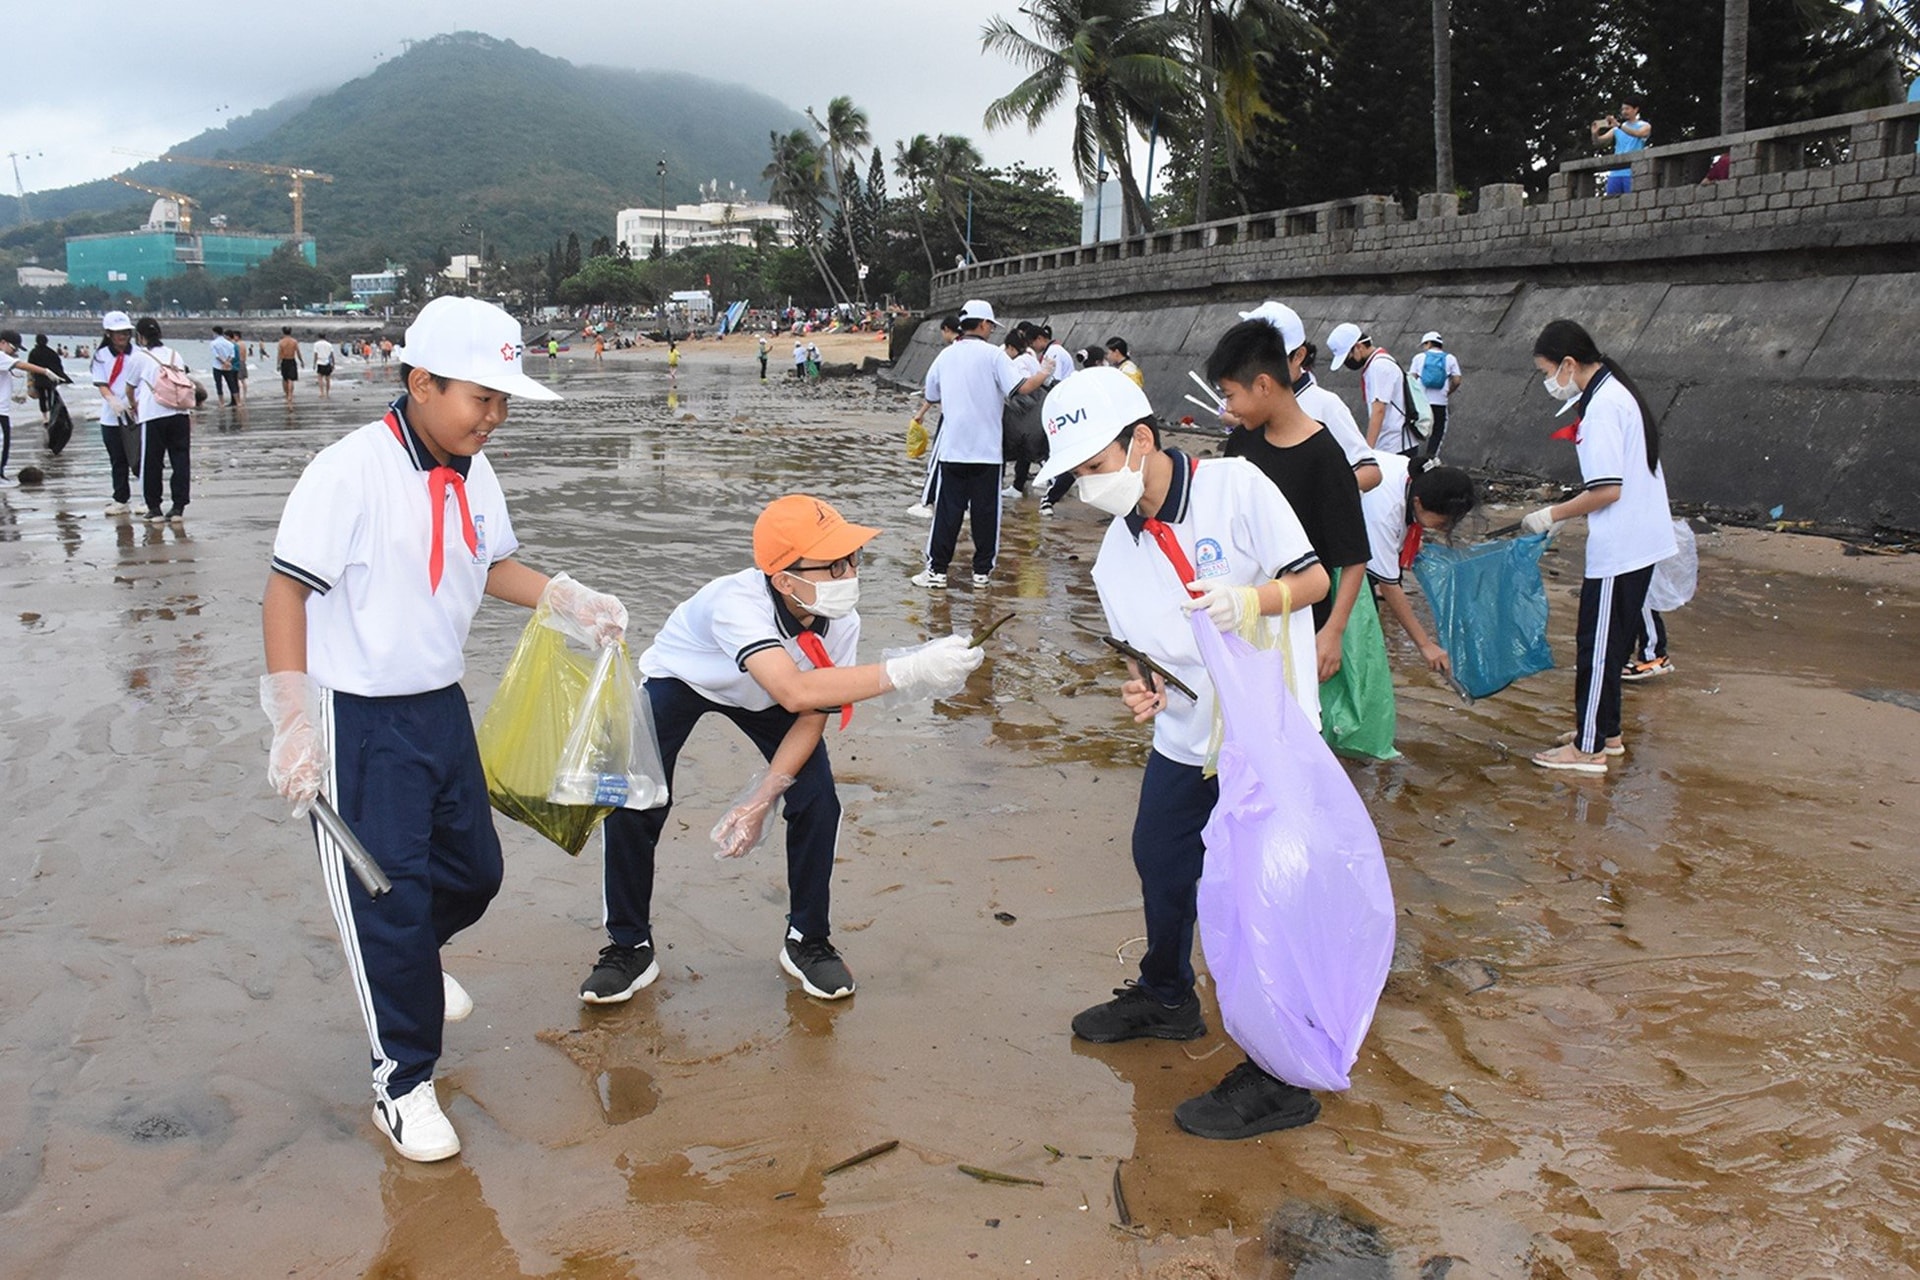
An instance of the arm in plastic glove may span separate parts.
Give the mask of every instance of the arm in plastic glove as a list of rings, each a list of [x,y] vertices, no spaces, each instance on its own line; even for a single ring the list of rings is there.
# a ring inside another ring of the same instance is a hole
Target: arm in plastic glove
[[[306,601],[311,592],[304,584],[278,573],[270,573],[265,593],[262,618],[268,673],[260,682],[261,705],[274,729],[269,758],[269,780],[275,791],[292,804],[294,817],[305,816],[320,791],[329,758],[320,720],[313,712],[311,685],[306,673]]]
[[[1437,644],[1424,629],[1404,589],[1399,584],[1381,583],[1381,596],[1389,611],[1407,632],[1431,670],[1451,674],[1451,660],[1445,649]]]
[[[607,648],[623,639],[628,617],[625,607],[614,596],[590,590],[564,573],[549,577],[510,558],[494,563],[487,575],[486,594],[530,609],[546,602],[557,619],[566,624],[583,641]]]
[[[737,858],[758,848],[769,834],[777,804],[821,743],[828,717],[822,713],[800,714],[783,738],[764,771],[756,772],[709,834],[717,846],[716,858]]]
[[[1187,584],[1190,590],[1201,592],[1200,598],[1184,601],[1181,606],[1189,613],[1204,611],[1222,632],[1235,632],[1249,623],[1254,616],[1273,616],[1316,603],[1325,597],[1330,586],[1330,577],[1325,568],[1315,563],[1254,587],[1219,586],[1201,582]]]
[[[890,695],[889,703],[934,699],[955,695],[984,658],[984,649],[969,647],[966,636],[948,636],[887,657],[886,661],[856,666],[803,670],[783,648],[767,648],[746,658],[746,672],[787,710],[802,713]]]
[[[1550,532],[1566,521],[1586,516],[1618,501],[1622,491],[1619,484],[1611,484],[1589,488],[1565,502],[1542,508],[1528,514],[1521,521],[1521,530],[1529,535]]]

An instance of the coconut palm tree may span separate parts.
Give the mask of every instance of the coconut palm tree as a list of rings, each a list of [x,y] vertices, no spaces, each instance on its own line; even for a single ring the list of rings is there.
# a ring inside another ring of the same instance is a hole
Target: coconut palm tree
[[[988,107],[984,122],[989,129],[1024,121],[1031,131],[1061,106],[1071,101],[1074,115],[1072,158],[1074,171],[1084,184],[1094,184],[1102,153],[1113,162],[1122,185],[1124,217],[1128,234],[1150,228],[1151,221],[1132,162],[1132,138],[1146,130],[1157,111],[1183,112],[1193,94],[1192,76],[1179,55],[1184,32],[1180,17],[1156,7],[1152,0],[1030,0],[1021,10],[1034,25],[1032,37],[997,17],[982,30],[983,47],[1029,71],[1027,77]]]
[[[1176,11],[1185,28],[1185,46],[1190,56],[1197,91],[1193,109],[1200,115],[1195,221],[1208,221],[1217,134],[1224,135],[1224,158],[1237,186],[1238,164],[1260,119],[1274,115],[1265,93],[1272,48],[1282,44],[1309,46],[1320,44],[1324,38],[1292,0],[1181,0]]]
[[[1433,120],[1435,155],[1435,192],[1454,193],[1456,185],[1452,139],[1451,30],[1451,0],[1432,0],[1432,45],[1434,85]]]
[[[929,267],[930,274],[938,272],[924,228],[923,209],[925,204],[926,188],[930,185],[935,156],[934,143],[928,135],[921,133],[906,142],[896,141],[893,171],[903,184],[914,225]]]
[[[975,174],[983,164],[982,158],[969,139],[961,135],[940,134],[934,139],[933,162],[931,174],[936,196],[955,237],[967,259],[972,259],[972,247],[959,219],[959,210],[964,206],[961,191],[970,187]]]
[[[1746,129],[1746,111],[1749,33],[1749,0],[1724,0],[1720,131],[1724,134],[1741,132]]]
[[[812,136],[802,128],[783,134],[770,132],[771,159],[761,176],[770,186],[770,199],[791,211],[795,242],[806,250],[833,302],[848,300],[846,292],[830,269],[819,244],[822,221],[820,202],[825,192],[823,155]]]
[[[845,95],[830,100],[824,123],[809,106],[806,114],[821,135],[833,197],[838,210],[857,278],[860,274],[861,258],[853,226],[855,220],[846,183],[842,176],[849,154],[856,154],[871,144],[868,116]],[[858,285],[864,299],[864,279]]]

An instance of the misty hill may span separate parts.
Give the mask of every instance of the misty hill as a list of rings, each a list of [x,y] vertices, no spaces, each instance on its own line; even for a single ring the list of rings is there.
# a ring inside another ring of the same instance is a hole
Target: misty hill
[[[485,35],[461,33],[423,41],[366,76],[311,98],[292,99],[180,144],[183,152],[312,168],[335,176],[335,183],[307,185],[306,229],[317,238],[321,265],[337,273],[377,266],[384,257],[414,263],[434,252],[495,252],[516,256],[539,252],[575,230],[586,240],[610,233],[617,208],[658,201],[657,160],[668,160],[668,202],[694,199],[698,184],[715,178],[763,196],[768,134],[804,125],[798,113],[754,91],[678,73],[582,67]],[[224,213],[232,230],[287,231],[292,223],[286,187],[277,179],[169,163],[147,163],[126,171],[131,178],[189,194],[202,204],[201,217]],[[29,196],[35,219],[69,219],[67,228],[35,227],[7,234],[0,244],[58,262],[59,234],[125,228],[141,223],[152,198],[113,183],[97,182]],[[18,219],[14,200],[0,201],[0,223]]]

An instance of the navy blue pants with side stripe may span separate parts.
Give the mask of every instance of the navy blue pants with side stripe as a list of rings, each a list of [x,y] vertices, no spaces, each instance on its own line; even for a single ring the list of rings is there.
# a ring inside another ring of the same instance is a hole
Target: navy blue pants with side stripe
[[[1577,638],[1575,746],[1584,753],[1599,753],[1606,739],[1620,735],[1621,674],[1632,652],[1654,566],[1649,566],[1620,575],[1583,580],[1579,603]]]
[[[997,560],[1001,506],[1000,492],[1002,464],[943,462],[938,467],[934,492],[934,514],[925,552],[928,568],[935,573],[946,573],[956,550],[963,519],[970,519],[973,548],[972,571],[976,574],[990,574]]]
[[[1148,945],[1140,963],[1139,985],[1167,1005],[1183,1003],[1194,989],[1195,977],[1191,959],[1197,916],[1197,889],[1205,859],[1201,834],[1219,798],[1218,779],[1205,777],[1201,766],[1180,764],[1156,752],[1150,752],[1142,783],[1132,842],[1133,861],[1140,877]]]
[[[811,940],[830,937],[830,890],[842,812],[824,739],[808,758],[784,796],[789,896],[789,925]],[[650,910],[657,846],[672,808],[670,804],[643,811],[617,809],[604,823],[604,875],[605,921],[610,941],[629,947],[652,941]],[[648,677],[645,681],[668,785],[672,788],[678,755],[698,721],[709,713],[725,716],[745,733],[769,762],[797,716],[777,705],[758,712],[712,701],[683,681],[669,677]]]
[[[368,1028],[376,1095],[396,1099],[432,1077],[442,1044],[444,1001],[439,952],[450,937],[479,920],[502,884],[502,858],[466,698],[458,684],[425,694],[370,698],[329,691],[324,697],[333,759],[325,790],[344,820],[392,882],[392,891],[374,902],[344,865],[338,848],[315,826],[324,875],[359,1006]]]

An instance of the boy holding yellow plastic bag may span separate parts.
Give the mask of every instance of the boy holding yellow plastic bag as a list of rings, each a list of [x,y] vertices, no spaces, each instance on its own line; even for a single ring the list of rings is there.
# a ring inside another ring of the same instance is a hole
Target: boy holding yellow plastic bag
[[[400,356],[404,391],[385,416],[327,447],[304,471],[289,497],[276,538],[262,614],[267,666],[260,697],[274,730],[268,777],[302,816],[323,791],[393,885],[376,903],[348,873],[339,846],[315,826],[323,874],[372,1046],[374,1123],[403,1157],[418,1161],[446,1160],[461,1149],[432,1086],[445,1022],[470,1013],[472,1000],[440,967],[439,950],[454,934],[478,921],[502,883],[502,863],[471,719],[461,686],[464,641],[484,594],[530,608],[544,603],[576,632],[608,646],[621,640],[628,616],[618,599],[521,565],[502,490],[481,448],[507,417],[510,396],[552,401],[559,397],[522,371],[521,327],[503,310],[475,299],[448,296],[429,302],[408,329]]]

